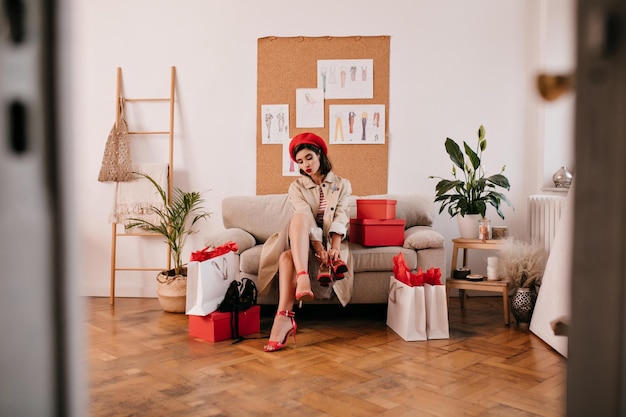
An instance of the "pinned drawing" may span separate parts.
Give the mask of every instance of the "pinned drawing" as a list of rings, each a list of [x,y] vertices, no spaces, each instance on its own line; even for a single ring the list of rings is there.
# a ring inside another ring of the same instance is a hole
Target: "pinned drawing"
[[[385,105],[331,105],[329,108],[329,133],[328,135],[330,144],[385,144]]]
[[[360,59],[356,60],[317,60],[317,72],[318,88],[321,88],[326,99],[373,99],[373,59]]]
[[[261,105],[262,144],[278,144],[290,141],[289,140],[289,104],[281,104],[277,105]]]
[[[322,89],[314,88],[300,88],[296,90],[296,128],[305,128],[324,127],[324,97]]]
[[[289,143],[284,141],[282,148],[282,176],[299,176],[300,174],[299,169],[297,165],[291,158],[289,152]]]

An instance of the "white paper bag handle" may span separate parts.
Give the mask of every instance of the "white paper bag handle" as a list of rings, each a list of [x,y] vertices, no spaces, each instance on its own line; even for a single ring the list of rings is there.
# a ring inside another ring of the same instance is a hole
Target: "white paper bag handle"
[[[401,290],[402,288],[400,285],[399,287],[395,281],[393,282],[392,283],[389,292],[389,301],[395,304],[397,300],[396,299],[396,291]]]
[[[223,257],[220,257],[222,264],[223,265],[219,265],[215,259],[211,261],[216,270],[221,274],[223,280],[227,280],[227,262],[226,257],[221,256]]]

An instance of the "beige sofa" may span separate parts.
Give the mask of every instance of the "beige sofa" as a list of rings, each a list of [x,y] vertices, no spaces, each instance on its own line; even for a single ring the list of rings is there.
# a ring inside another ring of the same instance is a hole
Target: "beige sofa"
[[[351,304],[386,304],[388,297],[389,278],[392,274],[393,263],[392,258],[402,251],[409,267],[413,270],[420,266],[424,269],[435,267],[442,269],[442,277],[446,277],[444,241],[443,236],[432,228],[434,213],[434,206],[431,197],[420,194],[412,194],[402,195],[388,194],[384,195],[358,197],[352,195],[350,207],[351,218],[356,218],[356,199],[390,199],[397,200],[396,217],[406,221],[404,246],[366,247],[350,242],[355,277]],[[208,235],[205,240],[206,245],[218,246],[228,241],[235,241],[238,245],[240,277],[248,277],[256,281],[262,246],[269,236],[280,230],[292,215],[291,205],[286,194],[274,194],[255,196],[234,196],[225,198],[222,203],[222,214],[225,230]],[[278,298],[277,280],[274,280],[270,292],[259,298],[259,304],[277,304]],[[316,299],[311,303],[339,303],[333,292],[331,299]]]

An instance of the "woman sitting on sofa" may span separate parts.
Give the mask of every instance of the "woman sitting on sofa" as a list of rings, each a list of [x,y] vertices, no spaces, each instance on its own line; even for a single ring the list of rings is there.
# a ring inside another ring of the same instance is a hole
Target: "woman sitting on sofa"
[[[294,317],[293,306],[296,301],[302,302],[314,299],[309,272],[317,272],[316,279],[320,287],[331,287],[341,300],[349,296],[352,284],[352,275],[348,270],[346,263],[348,256],[347,245],[342,249],[342,241],[345,237],[349,220],[349,209],[348,204],[351,193],[351,182],[332,173],[332,165],[327,156],[327,146],[322,138],[312,133],[302,133],[293,137],[289,146],[290,156],[300,169],[301,176],[290,185],[288,193],[289,199],[293,205],[294,213],[286,231],[272,236],[264,245],[261,257],[261,266],[259,276],[259,287],[261,292],[268,287],[275,274],[277,265],[279,281],[279,304],[268,342],[263,349],[268,352],[275,351],[285,347],[289,336],[293,335],[295,344],[297,326]],[[311,248],[317,262],[309,262]]]

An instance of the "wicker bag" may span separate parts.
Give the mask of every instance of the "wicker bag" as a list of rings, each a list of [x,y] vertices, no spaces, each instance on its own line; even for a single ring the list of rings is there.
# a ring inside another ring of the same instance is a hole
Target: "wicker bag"
[[[118,122],[114,124],[110,132],[106,143],[101,167],[98,178],[99,182],[116,181],[130,181],[134,179],[132,171],[132,163],[128,133],[128,127],[124,115],[122,102],[120,102],[120,116]]]

